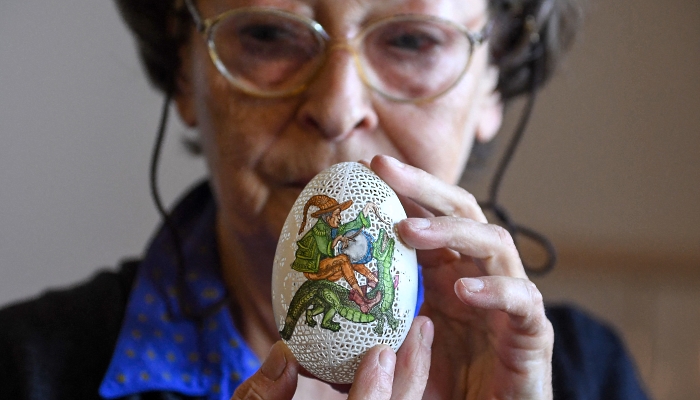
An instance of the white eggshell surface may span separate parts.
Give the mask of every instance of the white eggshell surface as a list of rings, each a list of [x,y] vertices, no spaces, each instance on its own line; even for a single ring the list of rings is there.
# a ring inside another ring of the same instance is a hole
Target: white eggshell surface
[[[405,245],[396,234],[395,224],[407,216],[394,191],[368,168],[358,163],[348,162],[334,165],[313,178],[298,197],[284,224],[275,255],[272,280],[272,304],[277,325],[283,338],[302,366],[322,380],[337,383],[350,383],[363,356],[368,349],[380,343],[387,344],[396,351],[406,337],[415,313],[418,280],[415,250]],[[308,250],[310,243],[321,248],[339,234],[350,238],[346,249],[340,242],[328,255],[315,253],[315,249]],[[335,209],[341,209],[340,224],[333,232],[323,215],[311,216],[336,204]],[[349,272],[353,274],[364,295],[360,299],[345,278]],[[323,273],[314,272],[314,267],[323,271],[337,267],[337,273],[327,279],[322,279]],[[368,286],[367,269],[378,278],[376,288]],[[347,227],[357,226],[359,220],[361,232]],[[365,206],[369,203],[376,204],[377,208]],[[345,272],[337,265],[346,265]],[[352,270],[348,270],[347,264],[353,264]],[[377,302],[376,297],[381,294],[381,300]],[[309,234],[318,240],[310,240]]]

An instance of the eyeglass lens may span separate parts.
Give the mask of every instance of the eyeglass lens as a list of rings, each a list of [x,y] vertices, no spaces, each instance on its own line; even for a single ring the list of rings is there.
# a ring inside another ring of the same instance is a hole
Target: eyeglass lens
[[[450,24],[437,20],[409,16],[383,20],[364,31],[358,39],[360,44],[356,55],[361,75],[366,83],[381,93],[397,99],[416,99],[441,94],[457,82],[466,69],[471,52],[471,43],[467,35]],[[245,89],[263,93],[290,93],[305,85],[319,69],[324,60],[326,49],[326,40],[321,33],[305,22],[283,14],[254,10],[232,13],[216,23],[210,33],[210,41],[220,68],[233,83]]]

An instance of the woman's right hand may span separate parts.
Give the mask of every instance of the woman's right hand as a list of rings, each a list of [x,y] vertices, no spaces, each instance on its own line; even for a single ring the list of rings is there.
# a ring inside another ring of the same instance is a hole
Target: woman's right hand
[[[421,399],[426,386],[430,365],[434,326],[428,317],[420,316],[414,320],[404,343],[396,354],[387,345],[378,345],[370,349],[363,358],[356,373],[354,383],[349,388],[348,400],[358,400]],[[278,341],[272,348],[266,360],[258,371],[238,387],[231,400],[255,399],[260,400],[291,400],[296,390],[298,375],[301,368],[292,353],[282,341]]]

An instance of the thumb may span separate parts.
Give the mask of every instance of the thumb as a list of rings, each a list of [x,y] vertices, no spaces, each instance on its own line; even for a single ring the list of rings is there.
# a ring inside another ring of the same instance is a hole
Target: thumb
[[[271,349],[267,358],[258,371],[239,386],[236,390],[231,400],[255,399],[260,400],[287,400],[292,398],[296,390],[299,365],[291,352],[288,348],[282,341],[278,341]]]
[[[387,345],[381,344],[370,349],[364,356],[356,372],[354,381],[350,390],[348,399],[377,400],[387,400],[391,398],[396,360],[396,356],[393,350]]]

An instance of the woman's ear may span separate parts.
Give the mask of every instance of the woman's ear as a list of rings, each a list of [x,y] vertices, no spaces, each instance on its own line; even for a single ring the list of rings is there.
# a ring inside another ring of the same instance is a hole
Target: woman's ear
[[[189,42],[182,45],[179,51],[180,63],[179,68],[175,76],[175,91],[173,98],[176,104],[179,115],[184,124],[191,128],[195,127],[197,123],[194,95],[194,85],[192,69],[192,50]]]
[[[485,143],[493,139],[498,132],[503,122],[503,104],[499,92],[495,89],[498,82],[498,72],[496,67],[490,66],[487,71],[482,84],[481,107],[477,123],[475,137],[478,142]]]

